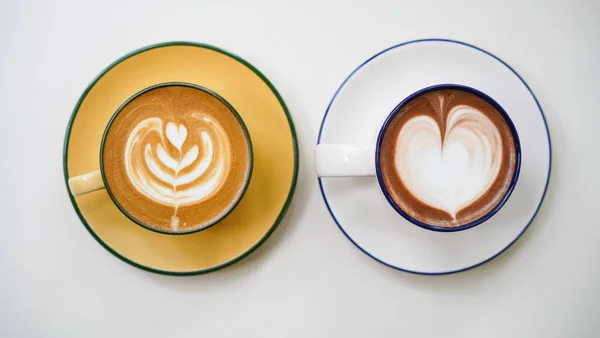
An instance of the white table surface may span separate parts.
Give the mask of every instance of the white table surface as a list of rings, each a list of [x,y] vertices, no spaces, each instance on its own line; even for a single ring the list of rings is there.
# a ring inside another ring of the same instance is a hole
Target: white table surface
[[[283,1],[94,1],[30,1],[0,0],[0,141],[2,148],[0,179],[2,225],[0,229],[0,337],[508,337],[598,337],[600,330],[600,141],[600,21],[599,1],[384,1],[298,1],[294,4]],[[426,37],[459,39],[490,51],[511,65],[527,81],[541,103],[550,127],[554,159],[550,188],[536,220],[519,242],[493,261],[464,273],[437,277],[414,275],[392,270],[367,257],[345,238],[325,209],[314,170],[314,149],[322,115],[337,86],[356,66],[375,53],[395,43]],[[214,44],[243,57],[263,72],[279,90],[292,113],[299,137],[301,167],[296,194],[286,218],[270,239],[252,255],[228,268],[205,275],[181,278],[152,274],[125,264],[99,245],[79,221],[68,198],[62,171],[63,136],[72,108],[88,83],[108,64],[129,51],[152,43],[171,40],[189,40]]]

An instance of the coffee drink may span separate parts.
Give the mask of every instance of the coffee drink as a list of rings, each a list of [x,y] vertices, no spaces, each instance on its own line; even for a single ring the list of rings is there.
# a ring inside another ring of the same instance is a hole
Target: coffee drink
[[[402,211],[415,220],[430,226],[443,227],[458,227],[476,221],[490,212],[502,201],[511,188],[518,169],[518,142],[513,135],[511,122],[495,106],[479,95],[460,87],[436,89],[417,95],[401,106],[390,120],[382,134],[378,158],[381,177],[385,189],[392,200]]]
[[[147,90],[127,102],[111,122],[107,130],[102,151],[102,167],[107,188],[115,201],[128,216],[147,227],[166,232],[187,232],[203,228],[222,218],[234,207],[245,190],[250,175],[252,156],[249,137],[241,121],[227,104],[209,92],[192,86],[171,84]]]

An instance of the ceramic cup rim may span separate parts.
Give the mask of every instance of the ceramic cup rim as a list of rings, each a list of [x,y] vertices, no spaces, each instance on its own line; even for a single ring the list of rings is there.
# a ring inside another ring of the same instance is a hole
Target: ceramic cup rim
[[[394,209],[398,213],[408,221],[424,229],[439,232],[455,232],[470,229],[485,222],[493,216],[502,208],[509,198],[515,187],[520,173],[521,161],[521,146],[518,134],[514,125],[509,115],[500,104],[488,95],[477,89],[465,85],[449,84],[439,84],[433,85],[420,89],[409,95],[393,108],[380,129],[378,136],[376,146],[375,162],[376,174],[379,185],[387,201]],[[515,169],[509,187],[502,198],[490,211],[473,221],[463,225],[455,227],[444,227],[432,225],[419,221],[412,217],[399,206],[395,203],[383,181],[383,177],[381,172],[380,155],[380,151],[384,135],[391,121],[395,116],[404,106],[415,98],[426,93],[443,89],[451,89],[464,91],[475,95],[483,99],[494,107],[501,115],[509,128],[513,137],[516,152],[515,161]]]
[[[217,224],[229,215],[240,203],[248,189],[253,171],[254,161],[253,145],[246,125],[241,116],[230,103],[217,93],[203,86],[191,83],[183,82],[162,82],[145,88],[132,95],[119,106],[108,122],[103,133],[101,141],[99,158],[100,162],[100,174],[106,190],[110,198],[122,214],[138,225],[148,230],[162,234],[175,235],[184,235],[199,232],[208,229]],[[116,118],[129,103],[141,95],[148,92],[159,88],[176,86],[185,87],[196,89],[204,92],[212,96],[217,99],[226,106],[236,119],[241,127],[247,142],[249,158],[248,163],[248,172],[244,181],[244,185],[241,192],[236,199],[227,212],[214,219],[202,227],[194,228],[184,231],[168,231],[155,228],[131,215],[121,204],[114,195],[105,176],[104,164],[103,160],[106,137]]]

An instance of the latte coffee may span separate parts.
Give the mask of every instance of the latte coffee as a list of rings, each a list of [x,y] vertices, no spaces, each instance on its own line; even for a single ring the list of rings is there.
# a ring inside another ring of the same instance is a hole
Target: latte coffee
[[[442,88],[417,95],[401,106],[389,121],[381,137],[378,158],[382,183],[393,203],[411,218],[428,226],[441,227],[459,227],[476,221],[490,213],[505,197],[512,187],[517,174],[519,157],[518,142],[513,133],[512,123],[493,105],[482,97],[460,87]]]
[[[182,233],[194,231],[209,226],[229,213],[239,200],[244,192],[250,176],[252,157],[250,141],[244,126],[230,106],[214,95],[202,89],[182,84],[168,84],[155,87],[143,92],[126,102],[110,123],[104,138],[101,160],[106,186],[116,204],[133,220],[152,229],[165,232]]]

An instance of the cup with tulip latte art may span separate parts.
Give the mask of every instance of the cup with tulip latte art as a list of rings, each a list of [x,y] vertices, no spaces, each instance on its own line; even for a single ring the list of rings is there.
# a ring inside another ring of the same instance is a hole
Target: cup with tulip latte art
[[[377,176],[383,194],[394,209],[410,222],[426,229],[445,232],[464,230],[480,224],[494,215],[508,199],[517,181],[520,167],[520,144],[516,130],[508,115],[500,105],[490,97],[476,89],[460,85],[443,84],[425,88],[409,96],[393,109],[380,130],[376,145],[319,144],[317,148],[317,173],[322,177]]]
[[[142,90],[124,103],[113,116],[105,130],[100,151],[100,170],[95,172],[71,178],[69,184],[72,194],[78,195],[105,188],[116,206],[128,217],[140,225],[158,232],[173,234],[189,233],[204,229],[218,222],[231,212],[241,199],[248,185],[252,169],[253,157],[250,137],[242,120],[231,105],[212,91],[196,85],[184,83],[164,83]]]

